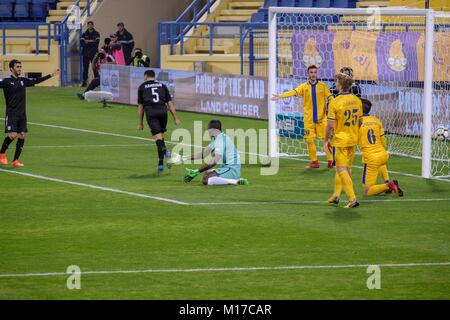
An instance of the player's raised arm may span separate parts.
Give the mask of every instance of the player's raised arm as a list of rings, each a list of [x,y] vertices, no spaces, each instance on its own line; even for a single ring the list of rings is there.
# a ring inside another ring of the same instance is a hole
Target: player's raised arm
[[[24,78],[24,83],[26,87],[30,87],[43,82],[57,75],[59,75],[59,69],[56,69],[55,71],[48,75],[35,79]]]
[[[298,96],[302,95],[302,87],[300,86],[295,89],[279,94],[273,94],[272,98],[272,101],[276,101],[280,99],[286,98],[294,96]]]

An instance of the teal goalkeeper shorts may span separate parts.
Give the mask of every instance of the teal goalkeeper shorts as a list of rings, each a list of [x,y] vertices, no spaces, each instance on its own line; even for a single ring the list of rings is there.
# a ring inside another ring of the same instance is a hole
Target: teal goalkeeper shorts
[[[217,173],[219,177],[230,179],[240,179],[240,166],[224,166],[226,167],[222,167],[212,170]]]

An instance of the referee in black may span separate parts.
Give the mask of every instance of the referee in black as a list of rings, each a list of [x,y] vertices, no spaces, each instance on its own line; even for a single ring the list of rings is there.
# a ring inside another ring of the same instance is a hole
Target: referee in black
[[[145,82],[139,86],[138,93],[138,130],[143,130],[143,124],[144,112],[154,140],[155,140],[158,152],[159,163],[158,164],[158,172],[162,172],[164,168],[163,164],[164,158],[169,159],[170,157],[170,152],[166,147],[164,140],[164,134],[167,130],[166,128],[168,120],[167,110],[169,110],[173,117],[175,125],[179,125],[180,121],[177,116],[176,111],[169,92],[168,88],[162,83],[155,81],[155,72],[152,70],[147,70],[144,74],[144,78]],[[171,169],[171,164],[167,163],[168,168]]]
[[[19,162],[19,158],[23,149],[27,131],[26,102],[26,87],[29,87],[47,80],[59,74],[59,69],[55,70],[52,74],[36,79],[31,79],[20,76],[22,72],[22,65],[20,61],[14,59],[10,61],[9,66],[11,73],[11,77],[0,80],[0,88],[3,88],[6,105],[5,132],[7,135],[2,145],[0,152],[0,164],[4,165],[8,164],[6,152],[10,144],[18,137],[14,158],[12,165],[16,167],[23,167],[23,164]]]

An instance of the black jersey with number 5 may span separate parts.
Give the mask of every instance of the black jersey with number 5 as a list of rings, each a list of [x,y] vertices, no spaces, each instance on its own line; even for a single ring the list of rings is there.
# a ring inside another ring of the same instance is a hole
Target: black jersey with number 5
[[[142,104],[144,107],[146,112],[159,111],[167,111],[167,107],[166,103],[172,100],[168,88],[162,83],[152,80],[144,82],[139,88],[138,91],[138,104]]]

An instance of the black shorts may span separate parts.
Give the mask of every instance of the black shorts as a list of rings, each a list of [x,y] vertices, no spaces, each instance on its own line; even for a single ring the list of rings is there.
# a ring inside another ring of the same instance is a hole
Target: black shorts
[[[5,120],[5,133],[9,133],[14,132],[19,133],[24,132],[28,132],[27,125],[27,120],[26,115],[23,114],[19,115],[15,114],[10,114],[12,115],[6,115]]]
[[[168,120],[167,111],[152,111],[150,112],[146,112],[146,116],[148,125],[151,131],[152,135],[157,135],[155,134],[163,133],[167,131],[167,124]]]

